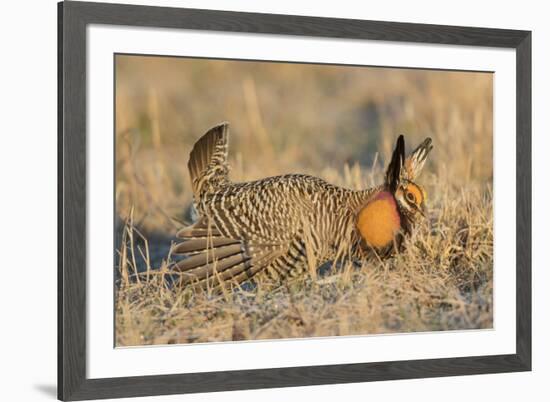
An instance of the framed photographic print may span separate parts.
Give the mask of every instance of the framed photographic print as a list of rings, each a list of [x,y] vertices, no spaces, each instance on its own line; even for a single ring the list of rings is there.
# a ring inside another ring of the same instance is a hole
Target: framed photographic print
[[[58,395],[62,401],[521,371],[531,369],[531,32],[525,31],[64,1],[59,6],[59,294]]]

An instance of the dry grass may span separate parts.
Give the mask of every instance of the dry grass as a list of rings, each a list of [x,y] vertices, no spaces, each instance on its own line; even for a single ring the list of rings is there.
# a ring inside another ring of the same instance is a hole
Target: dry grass
[[[444,330],[492,327],[493,301],[492,116],[492,78],[490,74],[228,62],[119,56],[117,62],[116,199],[117,215],[117,244],[116,345],[135,345]],[[231,293],[211,295],[171,285],[164,279],[170,258],[168,251],[176,229],[189,220],[190,190],[186,168],[187,156],[194,141],[210,126],[225,119],[232,122],[231,152],[232,178],[239,181],[292,172],[311,173],[348,188],[365,188],[379,183],[396,134],[404,132],[410,148],[426,136],[434,138],[435,150],[420,181],[428,191],[429,220],[410,238],[405,252],[385,261],[373,259],[356,266],[351,263],[315,270],[283,284],[266,282]]]

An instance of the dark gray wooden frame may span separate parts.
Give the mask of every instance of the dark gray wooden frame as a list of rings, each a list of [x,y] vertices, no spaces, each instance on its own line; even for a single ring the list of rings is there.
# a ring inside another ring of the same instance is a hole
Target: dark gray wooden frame
[[[58,399],[75,400],[281,387],[506,372],[531,371],[531,31],[525,31],[326,18],[96,3],[66,2],[58,4],[58,307]],[[116,378],[87,379],[86,374],[86,107],[86,27],[90,24],[99,24],[306,36],[511,48],[516,50],[516,115],[517,172],[516,181],[517,219],[516,224],[517,252],[516,261],[517,300],[516,319],[516,354],[385,362],[179,374]]]

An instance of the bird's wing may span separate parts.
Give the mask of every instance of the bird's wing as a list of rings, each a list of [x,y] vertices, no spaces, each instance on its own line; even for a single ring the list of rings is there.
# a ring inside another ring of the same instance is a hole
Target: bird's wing
[[[219,231],[227,236],[246,240],[263,245],[278,245],[290,243],[314,211],[313,203],[310,197],[312,190],[298,178],[289,175],[270,178],[259,181],[240,184],[234,184],[212,195],[208,195],[202,205],[204,214],[211,217]]]
[[[266,268],[275,266],[279,273],[286,273],[306,258],[306,250],[302,234],[313,209],[304,192],[282,180],[272,182],[250,183],[232,186],[206,197],[202,205],[203,215],[197,223],[190,227],[181,230],[177,236],[185,241],[175,246],[174,253],[187,255],[187,258],[175,264],[174,270],[186,273],[191,281],[206,282],[209,277],[216,283],[227,281],[243,282]]]
[[[204,288],[218,288],[223,285],[239,284],[251,278],[256,274],[263,270],[282,254],[281,247],[273,245],[257,245],[253,242],[224,236],[210,219],[202,217],[198,222],[179,231],[177,235],[182,241],[174,246],[173,253],[177,255],[184,255],[186,258],[174,264],[171,268],[171,273],[178,273],[183,282],[195,285]]]

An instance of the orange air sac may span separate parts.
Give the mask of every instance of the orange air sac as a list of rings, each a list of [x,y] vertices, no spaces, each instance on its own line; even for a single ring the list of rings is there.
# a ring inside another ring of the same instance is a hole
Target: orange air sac
[[[362,237],[369,246],[376,248],[384,248],[392,243],[395,236],[401,227],[400,218],[396,201],[393,195],[389,192],[383,191],[378,194],[372,199],[368,203],[359,213],[357,223],[357,227]]]

